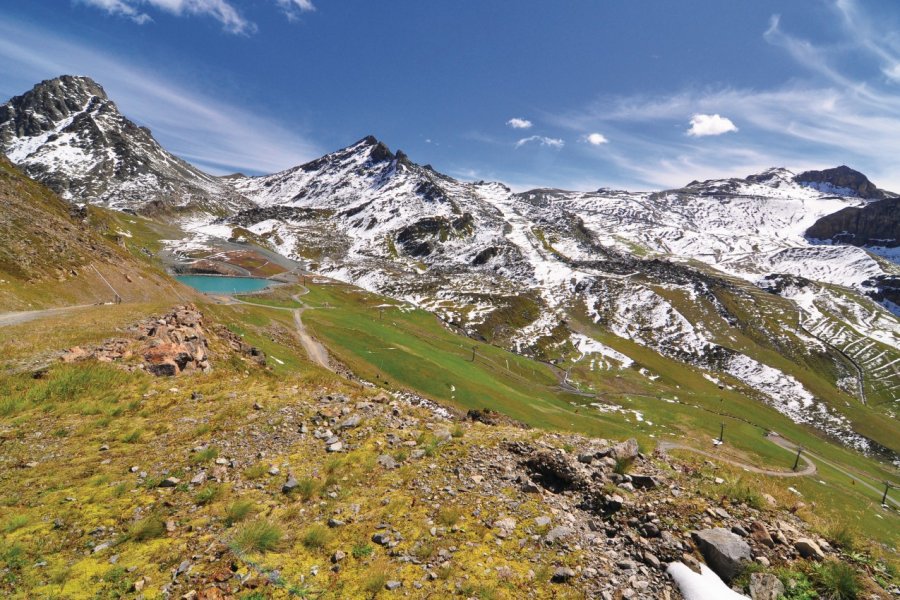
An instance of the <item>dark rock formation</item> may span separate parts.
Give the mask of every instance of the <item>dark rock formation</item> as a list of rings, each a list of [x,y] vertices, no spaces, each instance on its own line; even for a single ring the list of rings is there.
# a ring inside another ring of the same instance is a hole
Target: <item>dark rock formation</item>
[[[820,188],[830,186],[834,188],[843,188],[849,190],[855,195],[864,199],[882,199],[886,197],[885,192],[877,188],[864,174],[842,165],[838,167],[817,171],[808,171],[801,173],[795,177],[795,181],[804,185]]]
[[[859,207],[848,207],[818,220],[806,233],[806,237],[817,240],[827,240],[837,243],[859,246],[877,246],[894,247],[900,244],[900,198],[887,198]]]

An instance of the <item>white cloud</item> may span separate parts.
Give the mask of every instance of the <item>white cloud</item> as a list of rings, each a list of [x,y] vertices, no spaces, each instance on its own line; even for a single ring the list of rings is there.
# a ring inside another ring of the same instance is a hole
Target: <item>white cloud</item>
[[[510,127],[516,129],[528,129],[532,127],[533,123],[529,120],[521,118],[511,118],[505,123]]]
[[[150,127],[155,138],[168,150],[208,171],[219,174],[241,171],[252,174],[273,172],[305,162],[322,154],[318,147],[290,129],[290,125],[261,116],[259,112],[228,103],[213,90],[200,91],[188,85],[163,77],[143,65],[109,57],[102,51],[58,37],[49,31],[21,23],[0,20],[0,92],[10,95],[21,94],[39,81],[63,74],[80,74],[90,76],[103,86],[125,115],[140,124]]]
[[[738,129],[731,120],[718,114],[694,114],[690,121],[690,127],[687,132],[687,135],[695,137],[712,136],[721,135],[730,132],[736,132]]]
[[[541,146],[545,146],[557,149],[564,147],[564,140],[556,138],[550,138],[550,137],[534,135],[529,137],[520,139],[516,142],[515,147],[519,148],[531,142],[538,142]]]
[[[108,14],[127,18],[139,24],[151,22],[152,18],[144,9],[155,9],[176,16],[205,16],[213,18],[220,23],[225,31],[236,34],[253,34],[257,29],[256,24],[244,17],[229,0],[75,0],[76,2],[104,10]],[[274,0],[290,20],[294,20],[299,12],[306,12],[316,10],[311,0]]]
[[[588,143],[595,146],[599,146],[608,143],[608,139],[603,135],[595,132],[596,133],[591,133],[584,136],[584,140]]]
[[[299,17],[299,13],[314,11],[315,7],[311,0],[274,0],[287,17],[289,21],[296,21]]]

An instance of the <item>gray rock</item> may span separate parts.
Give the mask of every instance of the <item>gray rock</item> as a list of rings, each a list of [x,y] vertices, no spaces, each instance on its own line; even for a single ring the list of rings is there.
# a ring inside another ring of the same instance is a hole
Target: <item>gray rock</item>
[[[286,494],[290,493],[296,489],[299,485],[299,483],[294,477],[290,477],[282,486],[282,492]]]
[[[373,542],[379,545],[384,546],[388,545],[390,542],[390,535],[383,533],[376,533],[371,538]]]
[[[174,488],[180,483],[180,479],[173,477],[169,477],[160,482],[158,487],[163,488]]]
[[[734,525],[731,529],[732,532],[742,537],[748,537],[750,533],[740,525]]]
[[[339,427],[343,429],[354,428],[360,425],[361,421],[361,417],[356,414],[350,416],[345,420],[341,423]]]
[[[327,446],[326,451],[330,453],[339,452],[343,450],[343,444],[340,440],[336,442],[332,443]]]
[[[567,567],[558,567],[554,572],[551,579],[552,583],[564,583],[568,581],[576,576],[576,572],[572,569]]]
[[[821,560],[825,559],[825,554],[816,542],[808,538],[800,538],[794,542],[794,546],[801,556],[808,559]]]
[[[402,586],[402,582],[395,580],[389,580],[391,581],[387,581],[385,585],[385,589],[392,591],[398,589]]]
[[[331,562],[336,564],[337,563],[341,561],[345,558],[346,558],[346,553],[342,551],[338,550],[331,556]]]
[[[515,529],[517,523],[515,519],[511,517],[505,517],[507,518],[500,519],[494,522],[492,526],[496,531],[497,537],[504,539],[510,536]]]
[[[653,489],[659,486],[660,482],[657,477],[646,475],[631,475],[631,482],[636,489]]]
[[[574,532],[571,528],[563,526],[557,526],[549,531],[544,538],[544,541],[549,544],[553,544],[558,541],[563,540],[571,536]]]
[[[737,535],[723,528],[716,528],[693,532],[692,538],[699,548],[710,568],[718,574],[725,582],[729,582],[742,572],[746,562],[751,560],[751,550],[749,545]]]
[[[785,587],[775,575],[768,573],[752,573],[750,576],[750,582],[749,587],[752,600],[776,600],[781,597],[785,592]]]
[[[377,457],[377,463],[381,466],[386,469],[394,469],[398,467],[398,463],[391,455],[384,454]]]
[[[618,460],[633,460],[639,455],[639,449],[637,441],[633,438],[627,440],[613,446],[610,452],[611,457]]]

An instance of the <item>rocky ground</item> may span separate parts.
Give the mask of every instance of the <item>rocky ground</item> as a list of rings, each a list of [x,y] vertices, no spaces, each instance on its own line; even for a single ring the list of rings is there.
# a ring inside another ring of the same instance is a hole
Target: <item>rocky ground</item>
[[[135,324],[123,347],[156,348],[193,341],[211,368],[155,369],[143,349],[133,354],[142,370],[112,342],[42,373],[39,383],[6,383],[5,393],[28,396],[0,419],[0,485],[3,510],[0,590],[14,598],[171,598],[198,599],[287,597],[326,598],[681,598],[680,590],[666,572],[669,563],[706,564],[738,590],[755,598],[794,597],[828,565],[852,564],[861,598],[900,595],[888,564],[863,546],[839,548],[802,518],[811,510],[788,491],[766,494],[745,485],[729,467],[658,454],[631,441],[606,440],[528,429],[489,411],[456,412],[408,394],[384,391],[311,369],[292,378],[275,377],[236,335],[204,322],[196,307],[179,307],[167,315]],[[67,396],[82,378],[94,378]],[[81,405],[94,395],[97,405]]]

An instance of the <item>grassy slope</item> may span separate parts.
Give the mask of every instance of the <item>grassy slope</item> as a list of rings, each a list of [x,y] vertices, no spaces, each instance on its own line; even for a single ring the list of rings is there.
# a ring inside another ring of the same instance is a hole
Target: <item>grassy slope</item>
[[[752,393],[736,381],[729,381],[735,388],[722,390],[702,376],[700,371],[600,330],[588,322],[582,323],[585,330],[609,345],[637,359],[637,366],[616,373],[589,371],[582,364],[571,373],[594,388],[601,400],[643,413],[641,422],[631,413],[603,413],[586,405],[594,400],[566,393],[553,387],[554,376],[547,366],[452,334],[427,312],[386,308],[382,321],[376,307],[390,301],[344,285],[314,285],[304,300],[315,309],[304,312],[304,321],[335,355],[363,377],[378,384],[410,389],[425,396],[463,408],[488,407],[500,410],[532,426],[572,430],[602,436],[636,435],[646,449],[662,436],[672,436],[705,447],[719,432],[720,423],[725,421],[727,442],[721,453],[761,467],[790,470],[794,455],[764,439],[764,431],[774,430],[876,485],[879,480],[897,477],[892,468],[823,439],[813,429],[798,425],[748,395]],[[885,529],[885,521],[900,526],[896,511],[883,512],[878,506],[879,497],[826,467],[813,479],[772,480],[772,484],[786,489],[791,484],[815,502],[821,514],[842,515],[874,538],[897,543],[897,527]],[[637,372],[641,366],[660,376],[655,382]],[[285,304],[292,290],[283,287],[278,303]],[[471,363],[471,346],[476,344],[479,359]],[[507,358],[513,375],[506,371]]]
[[[232,563],[241,575],[255,575],[250,565],[281,570],[286,585],[336,598],[372,597],[366,588],[382,586],[386,578],[412,582],[422,570],[390,560],[368,540],[379,522],[390,521],[404,533],[402,551],[431,552],[455,545],[453,565],[424,591],[439,596],[454,593],[459,583],[465,596],[517,599],[529,590],[541,597],[580,597],[574,589],[546,584],[552,564],[578,560],[578,553],[561,556],[541,543],[519,547],[516,540],[499,542],[481,522],[499,517],[497,500],[482,500],[478,494],[458,494],[450,505],[414,501],[425,463],[412,461],[394,472],[376,466],[382,429],[353,438],[357,449],[339,459],[325,453],[317,440],[298,441],[289,434],[322,415],[309,401],[327,392],[369,398],[375,394],[310,364],[290,332],[292,313],[260,306],[207,304],[203,312],[279,359],[270,372],[226,354],[219,345],[213,374],[161,380],[100,364],[58,365],[37,381],[28,373],[0,376],[0,452],[4,468],[0,468],[0,562],[4,569],[0,588],[15,598],[126,598],[132,581],[146,577],[146,597],[156,597],[180,561],[195,554],[194,574],[231,576]],[[382,322],[373,308],[385,299],[343,286],[315,286],[303,300],[323,308],[306,310],[304,320],[333,351],[370,379],[409,388],[459,406],[507,408],[524,420],[549,427],[582,429],[613,438],[636,432],[646,445],[661,430],[567,404],[578,399],[549,389],[556,379],[546,366],[479,344],[484,361],[469,362],[470,341],[447,331],[429,313],[388,309]],[[23,343],[4,347],[16,360],[117,334],[116,329],[141,316],[165,309],[165,304],[96,307],[3,330]],[[786,488],[791,484],[819,506],[799,513],[824,529],[839,497],[842,517],[869,538],[897,543],[897,516],[857,520],[857,514],[872,509],[870,501],[843,490],[836,495],[835,475],[824,470],[816,479],[778,480],[727,469],[714,472],[773,494],[784,507],[796,501]],[[617,390],[662,385],[700,404],[704,395],[687,390],[709,383],[691,370],[649,352],[641,360],[661,376],[658,384],[626,369],[623,383],[593,382]],[[504,437],[535,438],[537,432],[498,432],[473,424],[462,429],[462,436],[425,459],[432,474],[452,473],[451,461],[465,461],[468,443],[490,447]],[[620,403],[658,416],[672,431],[707,432],[706,413],[634,393],[618,397]],[[214,453],[198,455],[189,449],[205,444],[238,463],[226,483],[161,490],[153,486],[166,474],[188,480],[199,466],[213,467]],[[225,548],[254,522],[271,522],[282,535],[276,550],[235,555]],[[789,458],[759,444],[759,430],[747,424],[729,422],[728,436],[742,456],[770,465]],[[288,469],[311,482],[310,496],[285,497],[278,492]],[[315,525],[356,503],[362,510],[347,526],[331,530]],[[461,530],[435,540],[428,532],[429,521],[449,520],[457,513]],[[339,576],[327,572],[328,558],[337,548],[349,552],[358,546],[361,556],[345,558]],[[291,287],[284,286],[266,302],[291,308]],[[230,526],[227,519],[240,501],[247,504],[251,515]],[[532,496],[518,507],[522,514],[537,516],[543,510]],[[262,597],[288,597],[285,587],[267,588]],[[492,569],[509,565],[514,576],[500,581]],[[700,490],[714,501],[722,491],[712,486]],[[129,471],[132,464],[149,473],[145,481]],[[705,390],[710,405],[718,401],[715,387]],[[280,477],[264,474],[272,464],[282,468]],[[92,553],[91,547],[112,540],[111,548]],[[375,347],[397,347],[376,358]],[[306,576],[315,564],[321,568],[317,577]],[[453,400],[447,382],[459,383]],[[34,469],[19,468],[32,459],[39,463]],[[505,375],[507,357],[516,376]],[[427,424],[427,412],[411,412]],[[431,377],[420,376],[426,363]],[[478,508],[480,519],[468,517]]]
[[[0,303],[0,312],[81,304],[91,304],[113,301],[114,293],[103,280],[104,277],[127,302],[145,302],[174,296],[169,279],[133,244],[115,242],[113,231],[128,231],[121,222],[128,215],[118,215],[101,209],[89,208],[87,223],[71,217],[69,205],[43,186],[29,179],[4,158],[0,157]],[[157,235],[146,235],[143,239],[136,237],[135,242],[152,246]],[[183,287],[178,293],[186,296],[193,295]],[[140,231],[138,218],[128,218],[136,223],[135,230]]]

